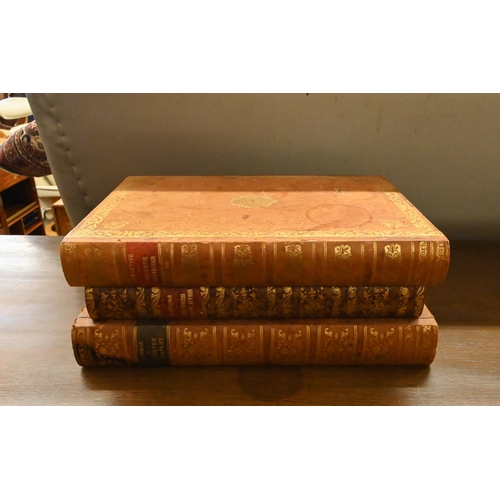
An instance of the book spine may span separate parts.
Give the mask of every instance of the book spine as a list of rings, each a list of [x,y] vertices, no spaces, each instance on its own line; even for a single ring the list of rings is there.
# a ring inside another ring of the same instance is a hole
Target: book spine
[[[95,320],[148,319],[170,320],[175,319],[226,319],[347,318],[418,318],[423,311],[425,287],[419,287],[285,287],[269,287],[86,287],[85,292],[86,306],[90,317]]]
[[[354,322],[338,323],[319,322],[313,323],[248,321],[244,322],[178,322],[149,324],[134,322],[94,322],[89,318],[78,318],[72,327],[72,340],[75,357],[79,365],[88,367],[95,366],[175,366],[232,365],[236,366],[249,365],[429,365],[435,357],[438,335],[438,327],[435,321],[424,322],[399,320],[395,322]]]
[[[61,263],[67,282],[73,286],[131,286],[140,287],[177,286],[194,287],[202,283],[206,286],[263,286],[317,286],[326,283],[334,283],[338,286],[418,286],[437,285],[443,282],[448,270],[450,255],[449,241],[437,241],[319,242],[305,241],[265,243],[261,242],[241,243],[212,242],[184,243],[180,242],[168,243],[145,241],[119,242],[63,241],[61,245]]]

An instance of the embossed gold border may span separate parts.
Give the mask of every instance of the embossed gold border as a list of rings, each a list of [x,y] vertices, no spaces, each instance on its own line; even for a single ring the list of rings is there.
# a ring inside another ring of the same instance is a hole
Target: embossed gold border
[[[196,238],[209,236],[213,238],[247,238],[266,237],[261,231],[218,231],[209,233],[202,231],[192,231],[188,229],[181,231],[156,231],[138,230],[100,229],[99,226],[117,205],[126,198],[127,192],[117,191],[104,200],[92,213],[92,214],[71,232],[71,238],[98,237],[123,238],[132,239],[152,237],[157,238]],[[393,230],[361,230],[351,231],[333,230],[329,231],[321,230],[294,230],[275,231],[266,236],[280,238],[309,237],[333,238],[338,237],[352,238],[367,237],[399,237],[432,236],[445,238],[443,233],[435,228],[401,193],[393,192],[383,192],[394,204],[411,222],[418,230],[410,231],[395,235]]]

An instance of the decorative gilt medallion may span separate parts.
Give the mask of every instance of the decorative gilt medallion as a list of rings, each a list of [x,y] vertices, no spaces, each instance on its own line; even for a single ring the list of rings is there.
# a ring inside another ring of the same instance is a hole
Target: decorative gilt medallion
[[[251,268],[253,263],[252,260],[251,246],[248,244],[235,244],[234,247],[234,266],[237,268]]]
[[[285,250],[287,258],[290,262],[296,262],[301,263],[302,261],[302,249],[300,244],[292,243],[288,244],[285,244]]]
[[[198,244],[181,244],[181,257],[182,267],[184,271],[188,273],[199,274],[199,270],[200,262],[198,251]]]
[[[208,328],[201,329],[198,331],[194,330],[192,331],[184,327],[182,335],[182,347],[185,353],[191,356],[206,354],[206,349],[205,345],[207,341],[208,332]]]
[[[286,359],[293,356],[302,355],[307,348],[306,340],[301,331],[295,332],[286,332],[280,329],[278,329],[275,347],[280,359]]]
[[[63,244],[64,254],[68,256],[73,257],[76,255],[76,245],[74,244]]]
[[[286,264],[292,272],[297,273],[301,273],[303,270],[303,257],[302,248],[301,244],[297,243],[290,243],[284,245],[285,253],[285,259]],[[276,260],[275,263],[276,266]]]
[[[386,245],[384,249],[386,258],[387,258],[394,262],[400,262],[402,259],[402,250],[400,245],[398,244],[389,244],[391,245]]]
[[[266,208],[278,202],[269,196],[265,195],[244,195],[232,199],[230,203],[234,206],[244,208]]]
[[[98,327],[95,332],[95,341],[94,352],[98,365],[112,364],[116,363],[116,360],[120,357],[119,355],[121,350],[122,340],[119,329],[109,332],[104,332]]]
[[[226,327],[223,328],[223,363],[229,365],[243,365],[262,364],[264,360],[263,333],[263,327],[261,324],[258,328],[242,327],[237,329]]]
[[[350,245],[341,245],[335,247],[335,257],[339,259],[346,260],[350,259],[352,256],[351,248]]]
[[[393,358],[397,355],[395,348],[396,337],[394,327],[386,331],[382,330],[380,332],[374,328],[369,328],[369,334],[365,331],[365,340],[364,351],[365,359],[370,361],[375,360],[384,361]]]
[[[428,253],[427,248],[427,242],[420,242],[419,245],[419,260],[425,259],[426,258]]]
[[[351,334],[349,328],[346,328],[340,331],[333,331],[329,328],[325,328],[323,337],[322,356],[325,360],[340,358],[346,360],[351,358],[354,350],[354,343],[351,338]]]
[[[446,248],[444,242],[438,242],[437,244],[436,251],[436,255],[438,259],[444,259],[446,256]]]
[[[229,339],[228,354],[233,355],[240,356],[246,353],[247,350],[253,348],[255,343],[255,335],[256,337],[255,328],[247,332],[239,332],[234,329],[231,329]]]

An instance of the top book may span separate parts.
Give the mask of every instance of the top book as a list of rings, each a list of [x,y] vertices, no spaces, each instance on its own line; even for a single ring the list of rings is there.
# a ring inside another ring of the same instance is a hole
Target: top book
[[[438,285],[445,279],[449,264],[449,240],[433,225],[387,180],[379,176],[134,176],[126,179],[98,206],[65,237],[61,244],[61,263],[67,282],[73,286],[296,286],[409,286]]]

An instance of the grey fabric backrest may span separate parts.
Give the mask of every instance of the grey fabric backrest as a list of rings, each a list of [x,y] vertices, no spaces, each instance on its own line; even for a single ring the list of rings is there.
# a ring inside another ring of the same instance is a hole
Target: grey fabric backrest
[[[307,94],[285,95],[248,94],[204,95],[186,94],[27,94],[33,111],[52,171],[71,221],[75,225],[126,177],[132,175],[219,175],[334,174],[331,162],[324,163],[324,155],[331,156],[326,150],[325,134],[318,133],[317,113],[321,102],[310,110]],[[314,147],[314,142],[322,142],[322,148]]]
[[[440,229],[451,239],[500,239],[500,204],[498,200],[500,152],[498,137],[500,126],[500,94],[303,94],[27,94],[52,170],[71,221],[76,224],[126,177],[132,175],[248,175],[283,174],[306,175],[384,175]]]

